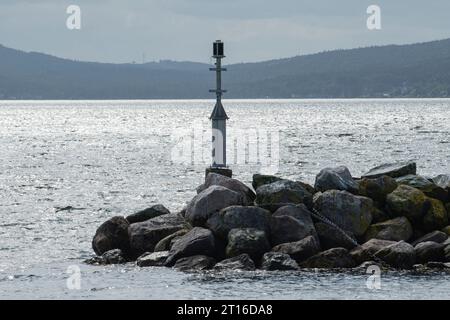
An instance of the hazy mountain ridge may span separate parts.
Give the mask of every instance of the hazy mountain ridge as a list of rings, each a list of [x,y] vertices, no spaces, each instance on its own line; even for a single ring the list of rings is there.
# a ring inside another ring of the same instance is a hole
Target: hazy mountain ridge
[[[226,98],[343,98],[366,97],[450,97],[450,39],[410,45],[395,45],[331,51],[315,54],[262,62],[227,65],[228,71],[224,76],[224,87],[229,90]],[[208,90],[214,86],[214,75],[207,64],[192,62],[161,61],[142,64],[115,64],[73,61],[35,52],[28,53],[0,46],[0,99],[145,99],[212,98]]]

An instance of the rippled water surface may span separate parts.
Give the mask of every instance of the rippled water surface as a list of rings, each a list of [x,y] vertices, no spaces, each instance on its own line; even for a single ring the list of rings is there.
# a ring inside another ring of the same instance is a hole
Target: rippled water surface
[[[195,187],[201,183],[208,159],[194,152],[191,163],[182,162],[176,152],[184,133],[191,132],[194,138],[209,133],[208,117],[212,107],[212,101],[85,101],[21,102],[0,102],[0,298],[287,298],[291,299],[314,298],[450,298],[450,277],[440,274],[425,277],[408,274],[386,274],[380,291],[366,289],[366,276],[307,272],[295,273],[185,274],[167,269],[137,269],[130,265],[104,268],[82,265],[81,261],[92,254],[90,243],[96,227],[112,215],[126,215],[155,203],[163,203],[172,211],[180,210],[195,193]],[[260,134],[266,131],[279,138],[274,142],[277,174],[312,183],[319,170],[325,166],[347,165],[354,176],[358,176],[377,164],[398,160],[416,160],[420,174],[430,176],[450,172],[450,100],[247,100],[224,102],[229,116],[229,133],[256,132]],[[230,149],[230,161],[235,177],[249,183],[253,174],[263,169],[247,155],[243,161]],[[79,265],[82,272],[82,290],[69,290],[66,285],[67,269],[71,265]],[[208,144],[200,140],[203,146],[208,154]],[[250,133],[249,145],[256,145]]]

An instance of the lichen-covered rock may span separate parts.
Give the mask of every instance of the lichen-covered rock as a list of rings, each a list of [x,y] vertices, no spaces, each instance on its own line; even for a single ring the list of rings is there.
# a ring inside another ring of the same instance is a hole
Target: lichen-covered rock
[[[411,269],[416,261],[416,254],[413,246],[403,241],[398,242],[383,248],[375,253],[375,257],[379,258],[391,266],[395,268],[406,269]]]
[[[393,192],[398,186],[398,185],[394,178],[384,175],[377,178],[364,178],[359,181],[359,193],[361,196],[365,196],[370,198],[376,203],[380,206],[384,206],[386,199],[387,195]]]
[[[422,242],[416,245],[414,248],[416,254],[417,262],[423,264],[429,262],[441,262],[445,260],[444,249],[445,245],[441,243],[437,243],[432,241],[425,241],[427,242]]]
[[[374,209],[373,202],[370,198],[360,196],[356,196],[346,191],[341,191],[331,190],[320,194],[315,199],[314,205],[315,209],[342,229],[356,236],[362,236],[370,225],[372,221],[372,213]]]
[[[313,236],[317,238],[317,234],[315,229],[314,224],[311,218],[307,219],[299,220],[290,216],[273,216],[270,221],[270,237],[272,245],[275,246],[279,244],[293,242],[301,240],[309,236]]]
[[[130,215],[126,217],[126,219],[130,224],[147,221],[147,220],[160,216],[168,214],[170,214],[170,211],[162,205],[160,204],[156,204],[146,209]]]
[[[221,186],[212,186],[204,190],[194,197],[188,205],[186,210],[185,219],[193,226],[204,226],[206,222],[211,216],[214,213],[224,208],[235,205],[242,205],[244,201],[242,194]]]
[[[348,191],[352,193],[358,193],[358,184],[353,178],[348,168],[344,166],[340,166],[335,168],[328,168],[322,169],[316,177],[315,182],[314,188],[319,191],[324,192],[328,190],[335,190]]]
[[[407,217],[413,224],[417,223],[421,223],[427,208],[427,198],[424,193],[417,189],[406,185],[399,185],[392,193],[387,196],[386,203],[388,210],[393,214],[391,215],[399,217],[403,216]]]
[[[350,250],[355,247],[355,243],[346,237],[339,231],[336,228],[325,223],[320,222],[315,224],[315,226],[322,249],[326,250],[328,249],[342,247]],[[354,237],[354,235],[347,231],[348,236]]]
[[[362,178],[377,178],[381,176],[386,175],[395,178],[400,177],[411,174],[415,175],[417,170],[416,167],[416,163],[410,161],[408,162],[403,162],[391,163],[383,164],[374,168],[373,168],[363,175]]]
[[[249,255],[253,261],[259,261],[263,254],[270,250],[270,245],[265,232],[257,229],[249,228],[242,229],[233,229],[229,232],[228,237],[228,243],[226,249],[226,257],[233,257],[238,256],[245,253]]]
[[[213,256],[215,253],[215,240],[213,234],[210,230],[198,227],[195,227],[186,234],[178,239],[173,245],[169,252],[169,255],[166,261],[166,266],[173,266],[178,259],[192,256],[199,255]]]
[[[446,241],[448,239],[448,235],[445,233],[441,231],[434,231],[432,232],[427,234],[412,242],[412,245],[415,246],[420,243],[424,242],[431,241],[438,243],[442,243]]]
[[[150,253],[145,253],[138,258],[136,262],[136,265],[140,267],[164,266],[169,253],[168,251],[162,251],[158,252]]]
[[[357,266],[354,260],[347,249],[343,248],[333,248],[317,254],[311,257],[299,265],[302,267],[307,268],[351,268]]]
[[[260,187],[260,186],[273,183],[274,182],[279,181],[284,179],[275,176],[269,175],[258,174],[254,174],[253,177],[252,185],[255,191],[256,190]]]
[[[446,202],[448,198],[448,191],[443,188],[437,185],[431,180],[421,176],[417,175],[408,175],[403,177],[397,178],[396,180],[399,184],[403,184],[408,185],[422,191],[426,196],[433,198]]]
[[[293,259],[299,262],[303,261],[312,256],[320,252],[321,248],[319,243],[316,238],[317,237],[309,236],[299,241],[293,242],[280,244],[272,248],[272,252],[278,252],[282,253],[287,254]]]
[[[287,254],[279,252],[268,252],[263,255],[262,259],[261,268],[264,270],[272,271],[279,270],[285,271],[290,270],[298,270],[299,268],[298,264]]]
[[[174,240],[187,234],[190,231],[187,229],[182,229],[166,237],[161,240],[155,245],[154,250],[156,252],[165,251],[169,251],[171,248],[174,242]]]
[[[255,264],[248,254],[243,254],[227,259],[223,260],[214,266],[214,270],[218,271],[229,270],[237,270],[252,271],[256,269]]]
[[[116,216],[108,220],[101,225],[97,230],[93,238],[92,242],[92,246],[94,251],[97,255],[101,255],[108,251],[115,249],[121,249],[123,253],[128,255],[130,249],[128,232],[129,222],[123,217]]]
[[[438,230],[448,225],[449,224],[449,220],[447,211],[444,205],[441,201],[432,198],[428,198],[429,205],[426,213],[423,219],[423,227],[424,231],[428,231]]]
[[[253,205],[256,196],[253,190],[252,190],[243,183],[238,180],[231,178],[215,173],[209,173],[206,178],[204,183],[201,187],[197,189],[198,194],[199,193],[204,190],[211,186],[221,186],[229,189],[238,193],[242,194],[244,201],[244,205]]]
[[[358,264],[368,261],[374,260],[375,253],[384,248],[396,243],[396,242],[392,241],[376,239],[372,239],[359,246],[353,249],[350,253],[353,258],[356,262]]]
[[[102,265],[119,264],[123,264],[127,262],[127,258],[123,254],[122,250],[118,249],[114,249],[106,252],[99,256],[89,259],[85,261],[86,264],[95,265]]]
[[[412,237],[413,233],[413,228],[409,220],[405,217],[399,217],[394,219],[383,222],[382,223],[372,224],[367,231],[365,235],[365,241],[367,241],[374,238],[378,239],[396,241],[402,241],[400,240],[408,241]]]
[[[237,228],[254,228],[266,232],[268,235],[270,231],[270,222],[271,216],[270,212],[262,208],[256,207],[231,206],[213,214],[206,224],[209,229],[218,237],[222,239],[226,239],[230,230]]]
[[[258,206],[266,208],[273,212],[277,209],[288,204],[298,204],[303,203],[309,207],[312,203],[312,194],[303,186],[299,183],[288,180],[281,180],[272,183],[260,186],[256,191],[256,203]]]
[[[175,263],[174,268],[179,270],[182,271],[200,271],[209,270],[213,268],[216,262],[214,258],[203,255],[197,255],[195,256],[188,257],[182,258],[177,260],[176,265]]]

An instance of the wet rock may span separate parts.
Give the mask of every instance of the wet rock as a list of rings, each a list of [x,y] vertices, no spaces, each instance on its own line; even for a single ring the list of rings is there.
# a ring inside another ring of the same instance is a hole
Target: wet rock
[[[174,266],[174,268],[179,270],[182,271],[199,271],[208,270],[213,268],[216,262],[214,258],[202,255],[197,255],[195,256],[187,257],[179,259]]]
[[[161,240],[155,245],[154,250],[156,252],[165,251],[169,251],[171,248],[174,242],[174,240],[179,238],[183,236],[189,232],[189,230],[187,229],[182,229],[166,237]]]
[[[431,241],[438,243],[442,243],[446,241],[448,239],[448,235],[441,231],[434,231],[432,232],[427,234],[412,242],[412,245],[415,246],[420,243],[424,242]]]
[[[316,238],[317,237],[309,236],[299,241],[287,243],[285,243],[278,245],[272,248],[272,252],[278,252],[282,253],[287,254],[293,259],[299,262],[303,261],[312,256],[320,252],[321,248],[319,243]]]
[[[302,267],[307,268],[351,268],[356,266],[355,262],[347,249],[343,248],[333,248],[317,254],[311,257],[299,265]]]
[[[302,221],[292,217],[293,216],[275,216],[270,219],[271,226],[270,237],[272,245],[275,246],[279,244],[293,242],[301,240],[309,236],[313,236],[317,238],[317,234],[312,220],[310,217],[309,219],[305,218]]]
[[[432,269],[438,269],[442,270],[445,269],[449,269],[450,267],[450,263],[438,262],[429,262],[425,264],[425,267]]]
[[[403,162],[391,163],[383,164],[374,168],[370,170],[361,177],[364,178],[377,178],[381,176],[386,175],[395,178],[400,177],[411,174],[416,175],[416,163],[410,161],[408,162]]]
[[[359,195],[364,196],[371,198],[374,202],[378,204],[382,207],[385,203],[387,195],[393,192],[398,186],[398,185],[394,178],[388,176],[384,175],[377,178],[364,178],[359,181]]]
[[[417,189],[423,192],[426,196],[440,200],[445,202],[448,198],[448,193],[445,189],[440,187],[428,179],[424,177],[417,175],[408,175],[403,177],[397,178],[396,181],[400,184],[408,185]]]
[[[185,235],[179,238],[173,245],[169,252],[169,255],[166,261],[166,266],[173,266],[178,259],[198,255],[202,255],[213,256],[215,253],[215,240],[213,234],[210,230],[202,228],[196,227],[191,230]]]
[[[168,251],[159,251],[161,252],[147,253],[146,253],[142,255],[137,259],[136,264],[137,266],[141,267],[164,266],[169,253]]]
[[[328,168],[322,169],[316,177],[315,182],[315,189],[319,191],[324,192],[330,190],[335,190],[348,191],[352,193],[358,193],[358,183],[354,181],[353,177],[347,167],[343,166],[340,166],[335,168]]]
[[[214,270],[220,271],[225,270],[240,270],[251,271],[255,270],[255,265],[253,261],[248,254],[242,254],[228,259],[226,259],[218,263],[214,266]]]
[[[125,253],[123,254],[128,254],[130,250],[129,243],[128,229],[129,225],[128,221],[123,217],[116,216],[110,219],[103,223],[97,230],[93,238],[92,245],[94,251],[97,255],[101,255],[106,252],[115,249],[120,249]]]
[[[213,214],[211,218],[207,222],[207,227],[218,237],[222,239],[226,239],[230,230],[238,228],[254,228],[266,232],[268,235],[270,231],[270,222],[271,216],[270,212],[264,209],[257,207],[231,206]]]
[[[402,241],[400,240],[408,241],[412,237],[413,233],[413,228],[409,220],[405,217],[400,217],[394,219],[383,222],[382,223],[372,224],[367,231],[365,235],[365,241],[367,241],[374,238],[378,239],[396,241]]]
[[[353,258],[358,265],[366,261],[374,260],[375,253],[384,248],[396,243],[396,242],[392,241],[376,239],[372,239],[359,246],[353,249],[350,253]]]
[[[447,211],[445,207],[441,201],[432,198],[428,198],[428,202],[429,204],[428,209],[423,219],[423,227],[426,232],[441,229],[449,224],[449,220]]]
[[[375,253],[375,257],[379,258],[391,266],[395,268],[406,269],[411,269],[416,261],[416,254],[413,246],[403,241],[401,241],[383,248]]]
[[[160,216],[168,214],[170,214],[170,211],[162,205],[158,204],[151,207],[133,214],[126,217],[126,219],[130,224],[147,221],[147,220]]]
[[[233,257],[238,256],[245,253],[249,255],[253,261],[259,261],[262,255],[270,250],[270,245],[265,232],[260,230],[249,228],[243,229],[233,229],[229,232],[228,237],[228,244],[226,248],[226,253],[227,257]]]
[[[209,173],[206,178],[205,182],[197,191],[199,193],[204,190],[211,186],[221,186],[241,194],[244,200],[244,205],[253,205],[256,196],[253,190],[252,190],[243,183],[235,179],[231,178],[215,173]]]
[[[315,200],[314,206],[317,211],[344,230],[358,237],[363,235],[372,222],[373,202],[370,198],[360,196],[356,196],[346,191],[329,190],[319,195]]]
[[[252,185],[255,191],[256,189],[263,185],[270,184],[274,182],[282,180],[281,178],[274,176],[270,175],[254,174],[253,177]]]
[[[445,261],[450,262],[450,239],[447,240],[443,243],[444,247],[444,257]]]
[[[270,271],[281,270],[285,271],[290,270],[298,270],[299,268],[298,264],[287,254],[279,252],[268,252],[263,255],[261,266],[262,269]]]
[[[193,226],[203,226],[212,214],[224,208],[235,205],[242,205],[244,201],[242,194],[221,186],[211,186],[195,196],[187,206],[185,217],[188,222]]]
[[[99,256],[86,260],[85,263],[93,265],[102,265],[119,264],[123,264],[127,262],[127,258],[123,254],[122,250],[118,249],[114,249],[106,252]]]
[[[304,203],[308,207],[310,207],[312,203],[312,194],[305,189],[305,187],[298,183],[288,180],[281,180],[272,183],[260,186],[256,191],[256,202],[258,206],[263,207],[273,212],[277,209],[288,204],[299,204]]]
[[[393,216],[397,216],[399,217],[404,216],[414,224],[417,223],[421,223],[427,208],[427,198],[424,193],[417,189],[406,185],[399,185],[392,193],[387,196],[386,203],[388,209],[392,214]]]
[[[335,228],[325,223],[320,222],[315,224],[315,226],[322,249],[326,250],[328,249],[342,247],[350,250],[354,248],[355,244],[346,237],[339,231]],[[355,235],[348,233],[349,236],[353,237]]]
[[[416,245],[414,248],[416,254],[417,262],[423,264],[430,261],[437,262],[441,262],[445,260],[444,249],[444,244],[430,241],[422,242]]]
[[[442,232],[446,234],[448,236],[450,236],[450,225],[445,227],[442,230]],[[447,209],[447,213],[450,214],[450,210],[449,212],[450,207],[450,205]]]

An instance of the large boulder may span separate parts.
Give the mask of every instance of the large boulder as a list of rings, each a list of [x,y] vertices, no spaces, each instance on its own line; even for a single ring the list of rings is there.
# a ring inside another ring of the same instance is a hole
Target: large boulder
[[[121,249],[124,254],[128,254],[130,250],[129,239],[128,232],[129,222],[123,217],[116,216],[108,220],[101,225],[97,230],[93,238],[92,243],[92,247],[94,251],[97,255],[101,255],[108,251],[115,249]]]
[[[319,243],[316,238],[317,237],[309,236],[299,241],[293,242],[280,244],[272,248],[272,252],[278,252],[282,253],[287,254],[293,259],[299,262],[303,261],[312,256],[320,252],[321,248]]]
[[[210,230],[202,228],[196,227],[191,230],[185,235],[179,238],[173,245],[169,252],[169,255],[166,261],[166,265],[170,266],[174,265],[177,260],[181,258],[193,256],[198,255],[202,255],[213,256],[215,253],[215,241],[213,233]]]
[[[405,217],[400,217],[376,224],[372,224],[367,231],[365,235],[365,241],[367,241],[374,238],[378,239],[396,241],[402,241],[400,240],[408,241],[412,237],[413,233],[413,228],[409,220]]]
[[[136,258],[146,252],[153,252],[157,243],[166,237],[180,230],[185,229],[185,223],[179,216],[171,214],[157,217],[143,222],[131,224],[128,229],[131,250]]]
[[[257,190],[260,186],[273,183],[274,182],[279,181],[284,179],[275,176],[269,175],[258,174],[254,174],[253,176],[252,183],[254,190]]]
[[[359,195],[368,197],[370,198],[381,207],[384,206],[386,199],[387,195],[393,192],[398,186],[398,185],[394,178],[384,175],[377,178],[364,178],[359,181]]]
[[[87,263],[85,264],[96,265],[102,265],[119,264],[123,264],[127,262],[127,258],[120,249],[115,249],[107,251],[100,256],[96,256],[83,262]]]
[[[314,224],[311,218],[307,219],[299,220],[290,216],[275,216],[270,219],[271,223],[270,237],[272,245],[275,246],[279,244],[293,242],[301,240],[309,236],[313,236],[317,238],[317,234],[315,229]]]
[[[179,270],[182,271],[200,271],[209,270],[213,268],[216,262],[214,258],[203,255],[197,255],[195,256],[187,257],[179,259],[174,266],[174,268]]]
[[[328,249],[342,247],[350,250],[355,247],[355,243],[348,238],[349,237],[344,236],[342,232],[327,223],[320,222],[315,224],[315,226],[322,249],[326,250]],[[353,237],[354,235],[348,232],[347,231],[347,235]]]
[[[307,268],[351,268],[356,266],[355,262],[347,249],[343,248],[333,248],[317,254],[311,257],[299,265],[302,267]]]
[[[271,271],[278,270],[298,270],[299,268],[298,264],[287,254],[279,252],[268,252],[263,255],[261,265],[261,269]]]
[[[370,198],[360,196],[356,196],[346,191],[329,190],[321,194],[315,198],[314,205],[315,209],[342,229],[358,237],[363,235],[372,222],[372,213],[374,209],[373,202]]]
[[[160,216],[168,214],[170,214],[170,212],[167,208],[160,204],[157,204],[138,212],[130,215],[126,217],[126,219],[130,224],[147,221],[147,220]]]
[[[242,194],[244,201],[244,205],[253,205],[256,196],[253,190],[252,190],[243,183],[238,180],[231,178],[215,173],[209,173],[206,178],[204,184],[197,189],[198,194],[211,186],[221,186],[236,192]]]
[[[258,206],[266,208],[272,212],[279,208],[288,204],[298,204],[303,203],[307,206],[310,207],[312,203],[312,199],[313,195],[301,184],[290,180],[282,180],[260,186],[256,191],[256,203]]]
[[[169,252],[167,251],[159,251],[161,252],[147,253],[146,253],[139,257],[136,262],[136,265],[140,267],[151,267],[156,266],[161,267],[159,266],[164,266],[166,261],[169,254]]]
[[[226,253],[227,257],[233,257],[238,256],[245,253],[249,255],[253,261],[259,261],[262,255],[270,250],[270,245],[265,232],[257,229],[249,228],[244,228],[240,229],[233,229],[229,232],[228,237],[228,243],[226,249]]]
[[[353,258],[358,265],[366,261],[370,261],[374,260],[375,253],[384,248],[396,243],[396,242],[392,241],[376,239],[372,239],[359,246],[353,249],[350,253]]]
[[[437,243],[432,241],[428,241],[426,242],[422,242],[418,244],[414,247],[418,263],[424,264],[428,262],[441,262],[445,261],[444,249],[445,245],[441,243]]]
[[[162,239],[155,245],[154,250],[155,252],[164,251],[169,251],[176,240],[181,237],[188,233],[190,231],[187,229],[182,229]]]
[[[399,217],[404,216],[408,218],[413,224],[422,222],[422,219],[426,211],[428,199],[423,192],[415,188],[405,185],[399,185],[392,193],[387,196],[386,203],[388,209],[391,214]]]
[[[301,221],[305,221],[305,219],[308,223],[311,219],[312,212],[303,204],[298,204],[300,205],[288,205],[281,207],[275,211],[272,215],[273,217],[284,216],[290,216],[296,219]]]
[[[403,162],[391,163],[383,164],[374,168],[373,168],[363,175],[362,178],[377,178],[386,175],[395,178],[411,174],[415,175],[417,170],[416,167],[416,163],[410,161],[408,162]]]
[[[411,269],[416,261],[416,254],[413,246],[403,241],[400,241],[388,246],[383,248],[375,253],[375,257],[379,258],[391,266],[395,268],[406,269]]]
[[[213,214],[206,224],[209,229],[218,237],[222,239],[226,239],[230,230],[237,228],[254,228],[266,232],[268,235],[270,231],[270,222],[271,216],[270,212],[264,209],[257,207],[231,206]]]
[[[412,242],[412,245],[415,246],[419,244],[420,243],[430,241],[438,243],[442,243],[446,241],[447,240],[449,236],[445,233],[441,231],[434,231],[432,232],[427,234]]]
[[[435,230],[441,229],[449,224],[449,220],[447,211],[444,205],[441,201],[432,198],[428,198],[429,205],[426,213],[423,219],[423,227],[424,231],[429,232]]]
[[[214,266],[214,270],[218,271],[229,270],[237,270],[252,271],[256,269],[255,265],[253,261],[248,254],[243,254],[227,259],[223,260]]]
[[[450,174],[442,174],[432,179],[435,184],[444,189],[448,192],[448,193],[449,199],[448,197],[447,202],[450,202]]]
[[[448,192],[443,188],[437,185],[431,180],[421,176],[417,175],[408,175],[403,177],[397,178],[396,181],[400,184],[408,185],[417,189],[421,191],[426,195],[432,198],[438,199],[445,202],[448,198]]]
[[[244,201],[242,194],[221,186],[211,186],[201,192],[193,198],[186,208],[185,219],[193,226],[203,226],[212,214],[224,208],[235,205],[242,205]]]
[[[335,190],[348,191],[352,193],[358,193],[358,184],[353,178],[348,168],[344,166],[340,166],[335,168],[328,168],[322,169],[316,177],[315,182],[315,189],[319,191],[324,192],[328,190]]]

